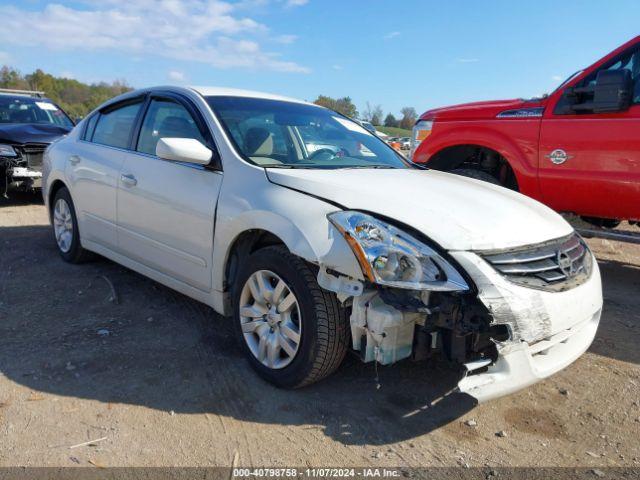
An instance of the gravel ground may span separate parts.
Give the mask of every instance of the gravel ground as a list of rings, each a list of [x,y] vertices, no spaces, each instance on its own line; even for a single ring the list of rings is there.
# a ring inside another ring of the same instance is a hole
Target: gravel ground
[[[58,257],[44,209],[36,197],[20,197],[0,205],[0,466],[267,466],[528,466],[639,467],[640,458],[640,246],[590,239],[601,265],[606,303],[598,336],[587,354],[561,373],[522,392],[476,407],[468,396],[448,393],[455,384],[455,375],[440,364],[406,362],[379,369],[381,388],[376,389],[374,368],[349,357],[336,374],[317,385],[293,392],[277,390],[255,377],[233,340],[231,325],[208,308],[103,258],[81,266],[68,265]],[[70,447],[99,438],[93,445]],[[112,298],[110,283],[115,288],[117,299]]]

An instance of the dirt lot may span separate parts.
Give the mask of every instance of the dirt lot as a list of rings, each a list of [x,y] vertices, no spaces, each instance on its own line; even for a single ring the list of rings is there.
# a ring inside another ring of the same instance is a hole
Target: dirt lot
[[[381,389],[375,389],[374,368],[349,358],[336,375],[315,386],[292,392],[278,390],[256,378],[239,353],[229,322],[202,305],[104,259],[78,267],[63,263],[57,254],[44,211],[37,198],[22,197],[0,207],[0,465],[63,466],[161,466],[261,465],[360,466],[583,466],[640,466],[640,247],[599,240],[589,241],[600,261],[605,289],[605,309],[598,335],[589,352],[563,372],[520,393],[475,408],[469,397],[447,393],[455,383],[454,375],[442,366],[406,362],[380,370]],[[116,287],[118,302],[113,302],[107,278]],[[92,446],[68,447],[106,437]]]

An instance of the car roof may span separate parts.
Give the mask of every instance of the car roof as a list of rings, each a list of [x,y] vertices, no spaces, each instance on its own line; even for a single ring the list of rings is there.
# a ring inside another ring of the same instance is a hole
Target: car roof
[[[312,103],[289,97],[273,94],[255,91],[223,87],[205,86],[192,86],[188,87],[205,97],[210,96],[228,96],[267,99],[276,100],[312,105]]]
[[[290,102],[324,108],[312,103],[288,97],[272,94],[260,92],[222,87],[211,87],[201,86],[185,87],[167,85],[163,86],[156,86],[136,89],[117,96],[108,100],[95,109],[101,110],[110,106],[126,100],[135,97],[149,93],[167,91],[181,93],[193,92],[204,97],[215,96],[230,96],[276,100]]]

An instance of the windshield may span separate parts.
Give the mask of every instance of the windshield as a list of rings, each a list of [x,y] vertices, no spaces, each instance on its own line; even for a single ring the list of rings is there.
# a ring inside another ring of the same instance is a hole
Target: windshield
[[[296,168],[410,168],[408,163],[377,137],[356,123],[330,110],[317,106],[267,99],[215,96],[206,99],[219,119],[238,151],[244,158],[257,165],[265,167]]]
[[[71,128],[73,127],[73,123],[65,113],[49,100],[36,98],[4,96],[0,95],[0,124],[47,124]]]

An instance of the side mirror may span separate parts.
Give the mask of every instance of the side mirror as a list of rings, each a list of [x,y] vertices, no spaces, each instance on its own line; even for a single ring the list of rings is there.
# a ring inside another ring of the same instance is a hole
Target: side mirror
[[[196,139],[186,138],[161,138],[156,145],[156,155],[160,158],[166,160],[192,163],[202,165],[208,165],[212,157],[212,151]]]
[[[585,101],[573,104],[571,108],[574,112],[595,113],[607,113],[625,111],[630,107],[632,101],[633,91],[633,81],[631,77],[631,72],[627,69],[622,69],[618,70],[603,70],[597,73],[595,87],[574,88],[569,94],[575,98],[584,95],[592,94],[593,101]]]

